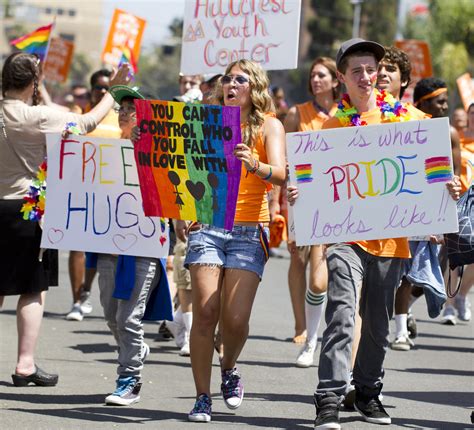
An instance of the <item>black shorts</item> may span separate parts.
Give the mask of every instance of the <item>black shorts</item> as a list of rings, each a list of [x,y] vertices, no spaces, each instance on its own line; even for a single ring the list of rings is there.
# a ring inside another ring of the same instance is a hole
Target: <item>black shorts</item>
[[[56,250],[44,250],[41,263],[39,260],[40,244],[42,231],[37,222],[24,220],[20,211],[24,200],[0,200],[0,274],[0,295],[15,295],[40,292],[46,290],[51,286],[58,284],[58,254]]]

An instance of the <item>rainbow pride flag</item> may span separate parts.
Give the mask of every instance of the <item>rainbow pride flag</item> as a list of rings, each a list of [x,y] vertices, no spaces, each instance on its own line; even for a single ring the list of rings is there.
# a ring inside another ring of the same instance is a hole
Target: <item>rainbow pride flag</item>
[[[449,157],[433,157],[425,160],[425,168],[426,180],[428,184],[440,182],[447,182],[451,180],[452,176],[451,162]]]
[[[26,35],[16,39],[10,42],[10,44],[20,50],[28,53],[37,55],[42,62],[46,56],[49,44],[49,40],[54,24],[52,23],[48,25],[41,27]]]
[[[189,103],[149,100],[135,100],[137,123],[140,128],[140,139],[134,147],[145,216],[163,216],[169,218],[196,221],[229,230],[233,228],[242,167],[242,163],[233,154],[234,146],[241,141],[240,118],[240,110],[236,107],[201,105]]]
[[[136,61],[133,52],[129,47],[129,46],[126,45],[122,47],[122,56],[119,63],[118,67],[119,67],[124,63],[129,63],[134,73],[137,73],[138,69]]]
[[[298,164],[300,165],[295,165],[295,168],[296,180],[298,184],[303,183],[308,183],[313,181],[312,172],[312,164]]]

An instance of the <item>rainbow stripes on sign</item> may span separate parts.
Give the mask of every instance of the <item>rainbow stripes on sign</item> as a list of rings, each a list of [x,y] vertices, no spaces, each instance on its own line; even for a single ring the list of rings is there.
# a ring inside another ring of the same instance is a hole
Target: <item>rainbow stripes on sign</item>
[[[49,40],[53,27],[53,23],[49,24],[49,25],[41,27],[26,35],[16,39],[10,42],[10,44],[20,50],[28,53],[37,55],[43,62],[48,49]]]
[[[312,172],[312,164],[298,164],[300,165],[295,165],[295,168],[296,180],[298,184],[303,183],[308,183],[313,181]]]
[[[119,63],[119,67],[124,63],[129,63],[134,73],[137,73],[138,67],[137,68],[137,63],[133,54],[133,51],[126,45],[122,47],[122,56]]]
[[[433,157],[425,160],[425,167],[426,181],[430,184],[440,182],[446,182],[450,181],[452,177],[452,173],[451,164],[449,157]]]
[[[240,115],[238,108],[231,106],[211,106],[177,102],[153,100],[135,100],[138,125],[145,128],[135,146],[135,153],[145,216],[156,216],[200,222],[229,230],[233,228],[242,167],[241,162],[233,154],[234,146],[241,142]],[[231,135],[228,140],[224,139],[224,129],[231,129]],[[198,115],[201,110],[215,113]],[[161,111],[168,112],[169,116],[156,114]]]

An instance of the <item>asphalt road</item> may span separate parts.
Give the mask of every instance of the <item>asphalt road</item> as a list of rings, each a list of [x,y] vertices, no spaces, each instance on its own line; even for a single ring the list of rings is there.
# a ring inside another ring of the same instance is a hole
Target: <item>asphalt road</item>
[[[81,322],[65,321],[64,316],[70,309],[71,296],[67,272],[67,254],[60,254],[60,287],[51,289],[47,297],[46,310],[37,352],[37,363],[46,370],[59,372],[60,378],[58,386],[53,388],[35,387],[16,388],[12,385],[10,375],[14,370],[16,351],[15,297],[8,297],[0,314],[0,429],[40,430],[45,429],[182,429],[198,425],[185,420],[194,403],[194,388],[189,359],[178,355],[178,350],[172,342],[156,341],[157,324],[146,323],[146,339],[152,349],[145,366],[140,403],[129,407],[104,406],[104,397],[115,388],[116,355],[113,339],[102,319],[96,284],[93,291],[94,312]],[[213,369],[213,414],[211,426],[216,429],[312,429],[315,415],[312,396],[316,384],[317,368],[299,369],[294,366],[299,347],[288,340],[293,335],[293,321],[286,279],[289,259],[271,258],[257,296],[252,317],[250,335],[239,364],[245,383],[245,400],[236,413],[227,410],[219,393],[219,368],[216,356]],[[448,327],[428,318],[424,301],[420,299],[415,305],[419,333],[414,350],[407,352],[389,351],[385,362],[384,404],[392,419],[392,428],[421,428],[454,429],[474,428],[469,418],[474,408],[474,378],[473,321]],[[356,412],[341,412],[343,429],[376,429],[375,425],[365,423]]]

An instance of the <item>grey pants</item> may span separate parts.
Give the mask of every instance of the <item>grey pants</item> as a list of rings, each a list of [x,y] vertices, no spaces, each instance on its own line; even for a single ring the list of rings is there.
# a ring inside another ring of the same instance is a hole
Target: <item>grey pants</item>
[[[348,387],[354,329],[358,287],[361,285],[360,301],[360,314],[362,321],[361,337],[353,373],[354,385],[369,395],[378,393],[381,388],[383,373],[383,364],[388,345],[389,323],[393,313],[394,295],[400,280],[403,259],[372,256],[356,245],[340,244],[329,248],[327,258],[329,277],[325,318],[327,326],[323,334],[318,373],[319,381],[316,392],[316,398],[333,392],[341,401]]]
[[[143,338],[144,331],[142,321],[147,301],[153,288],[158,284],[161,274],[161,267],[156,259],[140,257],[136,257],[135,272],[135,285],[129,300],[116,299],[112,297],[115,286],[115,278],[117,257],[107,254],[99,254],[97,266],[99,277],[100,300],[103,308],[105,319],[118,345],[118,363],[117,374],[124,377],[131,376],[139,377],[143,366],[144,343]]]

